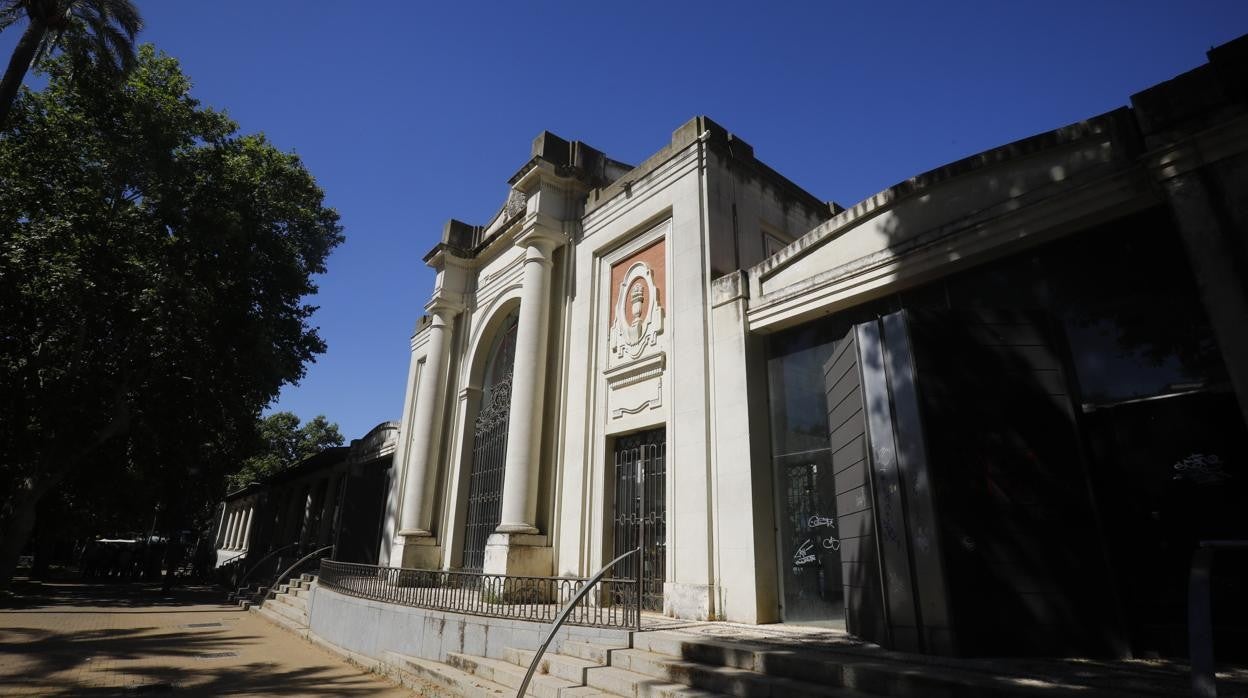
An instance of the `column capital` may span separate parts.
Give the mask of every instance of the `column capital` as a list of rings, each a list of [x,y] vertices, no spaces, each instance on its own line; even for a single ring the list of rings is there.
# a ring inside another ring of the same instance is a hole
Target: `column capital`
[[[431,317],[435,323],[446,324],[463,311],[465,307],[462,294],[449,292],[439,289],[425,306],[425,310]]]
[[[531,213],[526,218],[523,229],[517,234],[514,243],[517,247],[536,249],[541,252],[542,256],[548,258],[554,250],[567,243],[570,239],[559,229],[563,226],[558,221],[542,213]]]

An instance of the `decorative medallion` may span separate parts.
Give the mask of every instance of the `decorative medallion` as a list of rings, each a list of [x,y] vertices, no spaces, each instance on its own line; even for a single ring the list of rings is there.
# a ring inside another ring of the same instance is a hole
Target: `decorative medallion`
[[[510,189],[503,211],[503,218],[506,220],[526,211],[527,199],[523,192],[515,189]]]
[[[663,327],[663,310],[660,303],[660,294],[655,282],[653,273],[649,265],[642,261],[637,261],[629,266],[617,288],[613,325],[611,329],[610,349],[617,358],[637,359],[648,347],[655,345]]]

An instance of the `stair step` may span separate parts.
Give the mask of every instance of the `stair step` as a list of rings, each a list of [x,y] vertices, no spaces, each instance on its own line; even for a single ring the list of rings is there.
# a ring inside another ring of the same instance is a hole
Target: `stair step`
[[[1040,697],[1084,691],[1107,697],[1147,694],[1168,695],[1168,687],[1161,685],[1147,686],[1137,678],[1112,686],[1092,686],[1077,682],[1006,675],[967,668],[943,666],[937,663],[902,661],[843,650],[812,648],[800,650],[757,642],[697,637],[675,631],[656,631],[634,634],[634,650],[710,667],[731,667],[794,682],[800,687],[813,685],[833,690],[848,690],[870,694],[923,697],[974,697],[993,698],[1031,696]],[[629,663],[628,653],[613,653],[615,665]],[[647,664],[639,658],[637,665],[643,669]]]
[[[611,653],[623,649],[628,649],[627,645],[608,645],[582,640],[568,639],[561,643],[558,651],[560,655],[569,656],[591,661],[599,665],[609,665]]]
[[[306,638],[310,631],[306,625],[281,614],[275,613],[271,610],[262,606],[257,606],[253,610],[267,621],[284,628],[295,634]]]
[[[667,682],[615,667],[598,667],[587,671],[588,687],[613,695],[641,698],[717,698],[723,694],[678,683]]]
[[[548,652],[543,657],[535,671],[535,675],[541,674],[563,679],[581,685],[586,684],[586,670],[593,668],[606,665],[605,664],[570,656]],[[507,648],[504,652],[504,659],[526,671],[536,653],[534,650]]]
[[[259,607],[264,610],[284,617],[304,627],[308,626],[306,613],[294,607],[279,601],[269,600]]]
[[[787,697],[792,696],[818,696],[842,698],[861,696],[860,692],[834,685],[804,682],[729,666],[705,664],[638,649],[618,651],[612,654],[612,666],[667,682],[677,683],[733,696]]]
[[[453,667],[498,684],[508,687],[514,693],[524,679],[527,669],[506,661],[457,653],[449,653],[447,663]],[[570,690],[583,687],[580,683],[544,674],[535,673],[530,682],[526,694],[541,698],[560,698],[567,695]]]
[[[291,606],[306,614],[307,610],[307,599],[302,597],[288,594],[285,594],[275,597],[275,601]]]
[[[497,698],[514,696],[515,690],[487,680],[444,663],[387,651],[383,655],[391,666],[395,667],[403,684],[417,690],[420,695],[455,695],[467,698]]]

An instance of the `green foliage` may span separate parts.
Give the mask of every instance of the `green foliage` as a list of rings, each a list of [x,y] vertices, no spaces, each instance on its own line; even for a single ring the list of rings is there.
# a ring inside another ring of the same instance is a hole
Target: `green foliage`
[[[57,50],[63,50],[78,71],[95,72],[97,77],[108,74],[115,78],[122,76],[135,64],[134,40],[144,23],[132,0],[0,0],[0,31],[26,19],[27,25],[15,48],[0,84],[0,123],[5,122],[21,82],[29,68]]]
[[[260,420],[256,431],[261,445],[258,453],[244,460],[239,471],[230,476],[228,489],[232,491],[253,482],[257,482],[328,448],[342,445],[344,441],[336,423],[328,422],[324,415],[319,415],[301,426],[299,417],[290,412],[276,412]]]
[[[317,290],[312,276],[324,272],[327,255],[343,240],[336,212],[323,205],[323,193],[297,157],[277,150],[260,135],[240,135],[231,119],[196,102],[176,61],[144,45],[133,71],[119,88],[104,69],[85,73],[66,56],[46,63],[50,81],[43,93],[23,93],[0,135],[0,435],[0,538],[11,538],[8,523],[30,498],[38,499],[68,473],[89,471],[91,481],[117,484],[142,482],[165,497],[165,511],[194,508],[221,495],[227,467],[246,455],[260,411],[326,347],[309,320],[315,308],[301,301]]]

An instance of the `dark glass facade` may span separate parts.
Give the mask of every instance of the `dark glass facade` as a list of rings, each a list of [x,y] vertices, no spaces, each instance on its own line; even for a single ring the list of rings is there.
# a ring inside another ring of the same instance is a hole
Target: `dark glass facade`
[[[1238,511],[1248,497],[1245,443],[1248,437],[1182,247],[1166,210],[1157,208],[885,297],[769,338],[770,405],[784,619],[796,622],[843,617],[844,592],[853,589],[837,550],[814,549],[816,559],[797,554],[814,533],[811,516],[835,517],[836,479],[829,423],[832,395],[823,369],[847,334],[861,324],[904,310],[923,425],[913,433],[897,431],[896,439],[922,438],[933,485],[951,624],[961,653],[992,651],[994,639],[1029,630],[993,626],[1031,622],[1036,627],[1063,613],[1075,618],[1102,611],[1101,626],[1115,626],[1136,655],[1181,653],[1185,642],[1186,576],[1191,554],[1200,538],[1248,538],[1248,521]],[[1244,594],[1234,588],[1235,562],[1227,562],[1215,583],[1215,597],[1227,599],[1220,611],[1242,610]],[[1222,622],[1223,647],[1243,646],[1235,622]],[[1054,643],[1032,645],[1013,643],[1017,652],[1052,651]],[[1064,601],[1032,614],[1044,594]],[[1055,619],[1047,629],[1069,634],[1075,626]],[[915,590],[925,585],[915,572]]]

